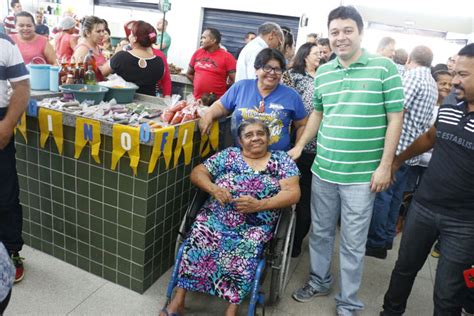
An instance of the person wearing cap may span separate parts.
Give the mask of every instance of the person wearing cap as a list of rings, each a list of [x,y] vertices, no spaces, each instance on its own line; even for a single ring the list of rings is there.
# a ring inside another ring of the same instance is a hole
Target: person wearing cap
[[[77,37],[74,33],[76,23],[75,19],[69,16],[65,16],[60,22],[59,25],[60,31],[55,36],[55,47],[57,59],[61,62],[63,59],[69,62],[74,52],[74,48],[76,47],[77,43]]]

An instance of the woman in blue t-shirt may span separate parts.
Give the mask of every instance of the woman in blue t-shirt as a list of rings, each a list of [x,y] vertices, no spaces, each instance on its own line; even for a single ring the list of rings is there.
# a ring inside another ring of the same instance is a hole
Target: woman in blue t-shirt
[[[243,120],[250,118],[256,118],[265,122],[270,127],[270,150],[288,150],[290,146],[290,125],[294,125],[297,137],[301,134],[308,115],[300,96],[295,90],[279,83],[285,68],[285,59],[277,49],[265,48],[257,55],[254,66],[256,70],[257,79],[242,80],[237,82],[218,100],[213,104],[199,122],[199,126],[202,134],[208,134],[214,120],[232,114],[231,123],[231,129],[235,144],[238,144],[236,132],[238,127]]]

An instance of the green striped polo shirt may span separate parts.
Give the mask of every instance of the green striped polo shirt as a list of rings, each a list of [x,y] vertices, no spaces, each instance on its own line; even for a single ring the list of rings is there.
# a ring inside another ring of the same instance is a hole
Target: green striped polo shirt
[[[384,142],[387,125],[387,112],[399,112],[403,110],[404,98],[403,88],[400,76],[394,63],[387,58],[369,54],[364,50],[358,60],[345,69],[339,62],[337,58],[319,67],[315,79],[314,106],[316,111],[323,111],[323,118],[318,132],[317,155],[312,166],[312,172],[323,180],[339,184],[357,184],[370,183],[371,176],[380,163],[384,148]]]

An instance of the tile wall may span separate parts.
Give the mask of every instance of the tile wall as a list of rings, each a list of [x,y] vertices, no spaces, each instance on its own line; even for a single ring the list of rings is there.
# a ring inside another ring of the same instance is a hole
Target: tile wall
[[[17,166],[20,185],[20,199],[23,206],[23,237],[26,244],[108,280],[138,292],[142,293],[173,264],[177,231],[193,191],[189,178],[190,170],[202,160],[195,154],[190,165],[185,166],[181,157],[177,168],[165,168],[164,161],[161,157],[153,174],[147,173],[151,147],[142,144],[137,176],[133,176],[127,153],[120,161],[116,171],[110,170],[112,142],[111,137],[102,135],[100,154],[101,163],[97,164],[91,157],[88,144],[84,149],[79,159],[74,159],[74,147],[75,129],[64,125],[64,140],[63,155],[59,155],[51,136],[42,150],[39,145],[38,119],[27,117],[28,144],[18,132],[16,136]],[[195,133],[193,153],[199,151],[199,136]]]

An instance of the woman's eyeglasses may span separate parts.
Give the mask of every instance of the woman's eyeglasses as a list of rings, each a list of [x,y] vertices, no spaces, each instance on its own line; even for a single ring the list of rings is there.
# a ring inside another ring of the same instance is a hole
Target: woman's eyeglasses
[[[278,67],[271,67],[270,65],[266,65],[262,67],[263,71],[267,73],[271,73],[273,71],[275,74],[280,75],[283,73],[283,69]]]

